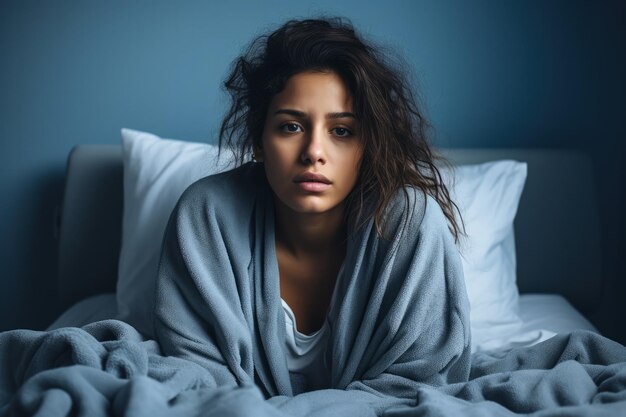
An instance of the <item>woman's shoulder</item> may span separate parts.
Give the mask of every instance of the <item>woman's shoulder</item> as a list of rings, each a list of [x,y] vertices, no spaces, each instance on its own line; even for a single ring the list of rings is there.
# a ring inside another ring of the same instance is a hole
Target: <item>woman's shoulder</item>
[[[414,231],[426,228],[440,228],[444,227],[447,231],[447,219],[438,201],[430,194],[421,188],[413,185],[407,185],[402,188],[397,189],[387,207],[387,217],[393,225],[405,221],[408,228]]]
[[[180,209],[188,207],[196,208],[199,206],[216,210],[233,210],[238,206],[250,206],[254,199],[262,184],[261,180],[265,174],[257,165],[249,162],[229,170],[201,178],[189,185],[182,194],[177,204]]]

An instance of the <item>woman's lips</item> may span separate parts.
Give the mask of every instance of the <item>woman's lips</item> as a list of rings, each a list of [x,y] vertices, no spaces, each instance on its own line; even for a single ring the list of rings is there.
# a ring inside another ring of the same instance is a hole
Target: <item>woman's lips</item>
[[[316,172],[308,171],[298,175],[294,179],[294,181],[302,191],[313,192],[317,193],[322,192],[326,190],[331,187],[332,182],[322,174]]]
[[[321,192],[326,190],[331,187],[331,184],[323,183],[324,182],[308,181],[302,181],[304,182],[300,182],[296,183],[301,190],[312,192]]]

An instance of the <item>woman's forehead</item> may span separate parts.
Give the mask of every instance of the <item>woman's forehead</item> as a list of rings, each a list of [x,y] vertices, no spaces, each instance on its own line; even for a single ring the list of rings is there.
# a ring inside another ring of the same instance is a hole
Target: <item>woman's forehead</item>
[[[279,108],[288,108],[300,111],[305,113],[322,111],[328,113],[352,112],[352,95],[344,82],[339,75],[333,72],[303,72],[291,76],[287,81],[284,88],[272,98],[270,108],[276,110]]]

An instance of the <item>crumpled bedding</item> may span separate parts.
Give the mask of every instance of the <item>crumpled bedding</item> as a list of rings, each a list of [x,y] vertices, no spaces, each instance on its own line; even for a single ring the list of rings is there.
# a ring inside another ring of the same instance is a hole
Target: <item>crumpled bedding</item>
[[[198,181],[186,190],[171,215],[166,231],[155,294],[154,340],[146,337],[129,324],[118,320],[103,320],[80,327],[66,327],[46,332],[20,329],[0,333],[0,415],[83,416],[388,416],[508,416],[526,413],[539,416],[626,415],[626,347],[590,331],[562,334],[533,346],[498,352],[470,354],[469,311],[460,258],[443,213],[433,198],[411,188],[399,191],[386,213],[385,233],[389,240],[379,239],[371,223],[349,237],[346,257],[335,287],[337,301],[327,315],[331,333],[324,351],[324,362],[330,371],[326,389],[309,390],[305,379],[290,374],[284,354],[285,323],[280,300],[279,277],[274,245],[274,223],[271,191],[257,163],[248,165]]]
[[[105,320],[78,328],[66,327],[47,332],[21,329],[0,333],[0,416],[13,416],[219,416],[510,416],[522,414],[537,416],[626,416],[626,347],[590,331],[581,331],[560,335],[531,347],[515,349],[502,355],[474,354],[469,380],[438,387],[417,382],[411,399],[393,398],[393,387],[388,387],[386,394],[377,394],[372,391],[317,390],[289,397],[281,395],[267,399],[256,385],[216,387],[208,370],[189,360],[163,355],[155,340],[147,340],[129,324],[115,320]]]

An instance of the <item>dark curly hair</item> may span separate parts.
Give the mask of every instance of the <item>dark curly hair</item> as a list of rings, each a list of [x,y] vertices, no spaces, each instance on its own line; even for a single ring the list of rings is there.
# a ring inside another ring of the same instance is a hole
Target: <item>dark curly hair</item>
[[[383,49],[361,39],[348,19],[336,17],[302,20],[290,20],[268,35],[262,35],[253,40],[243,55],[236,59],[224,84],[225,89],[231,98],[231,105],[220,126],[219,139],[220,153],[225,141],[234,154],[237,165],[244,164],[254,149],[261,149],[265,119],[272,98],[283,89],[288,79],[295,74],[306,71],[335,72],[343,79],[352,95],[354,110],[358,120],[364,149],[357,182],[346,198],[345,220],[353,232],[374,217],[377,233],[383,238],[384,211],[397,189],[403,189],[408,204],[408,194],[404,186],[411,185],[432,196],[438,202],[450,224],[449,228],[457,243],[460,231],[453,211],[455,207],[462,224],[460,210],[451,199],[435,162],[451,167],[450,163],[429,146],[426,132],[429,126],[418,107],[416,99],[403,71],[391,64],[390,56],[382,54]]]

